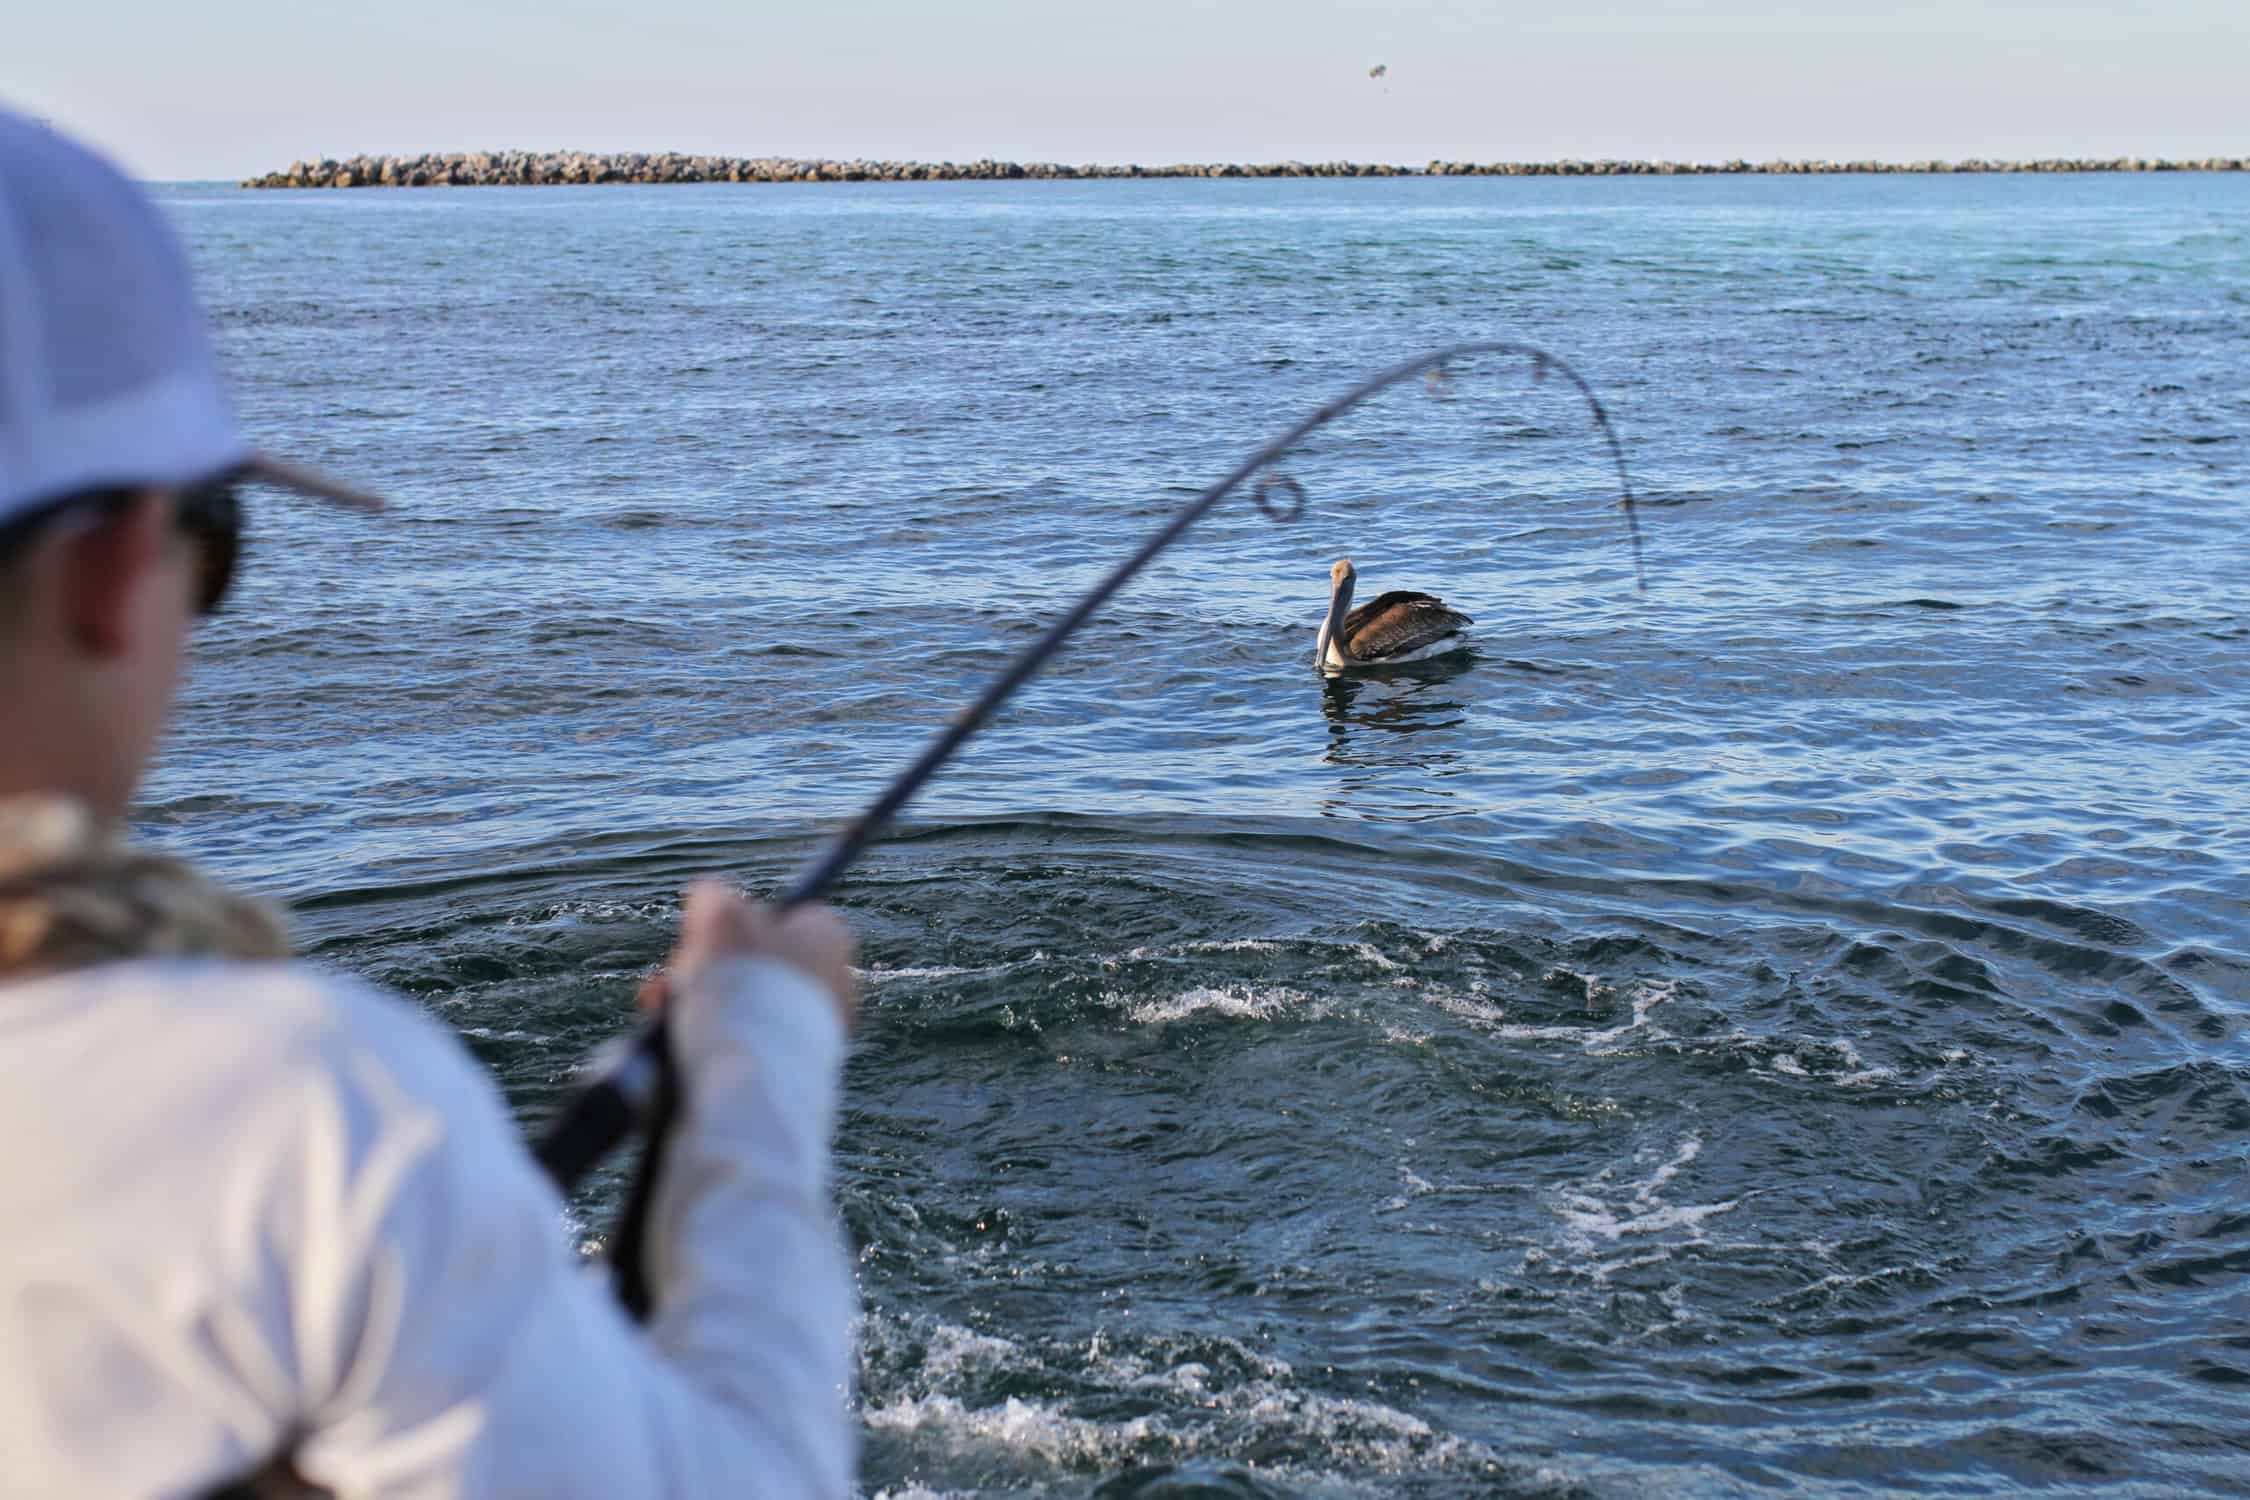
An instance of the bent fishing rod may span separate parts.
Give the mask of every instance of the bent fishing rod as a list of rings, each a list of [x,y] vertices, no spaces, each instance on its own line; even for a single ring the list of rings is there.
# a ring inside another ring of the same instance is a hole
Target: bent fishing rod
[[[1638,587],[1646,592],[1640,531],[1624,453],[1605,408],[1591,386],[1568,363],[1540,349],[1511,340],[1461,343],[1415,356],[1362,381],[1263,446],[1187,505],[1127,559],[1097,583],[1039,639],[1019,654],[858,817],[836,834],[771,904],[781,912],[819,898],[963,744],[1119,589],[1248,478],[1265,470],[1252,495],[1261,511],[1276,522],[1294,522],[1305,507],[1304,487],[1272,466],[1308,435],[1373,396],[1419,374],[1430,378],[1433,390],[1442,390],[1452,364],[1482,355],[1528,358],[1535,383],[1551,369],[1562,374],[1582,396],[1616,468]],[[571,1191],[600,1159],[638,1128],[660,1137],[676,1101],[662,1014],[636,1037],[617,1041],[596,1052],[587,1070],[588,1082],[536,1144],[534,1154],[564,1192]],[[630,1307],[635,1300],[639,1233],[651,1173],[644,1170],[616,1239],[621,1287]]]

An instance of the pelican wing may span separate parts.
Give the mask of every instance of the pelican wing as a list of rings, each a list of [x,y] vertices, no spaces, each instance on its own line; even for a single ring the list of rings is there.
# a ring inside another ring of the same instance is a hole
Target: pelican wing
[[[1343,636],[1351,652],[1362,661],[1378,661],[1427,648],[1472,623],[1472,618],[1450,608],[1434,596],[1411,591],[1391,591],[1349,612],[1343,624]]]

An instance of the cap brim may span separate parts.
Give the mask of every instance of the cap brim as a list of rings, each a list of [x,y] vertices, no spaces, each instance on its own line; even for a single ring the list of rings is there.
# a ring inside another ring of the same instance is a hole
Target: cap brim
[[[285,488],[338,505],[370,513],[386,510],[386,502],[373,494],[343,483],[315,470],[258,453],[253,453],[236,470],[240,477]]]

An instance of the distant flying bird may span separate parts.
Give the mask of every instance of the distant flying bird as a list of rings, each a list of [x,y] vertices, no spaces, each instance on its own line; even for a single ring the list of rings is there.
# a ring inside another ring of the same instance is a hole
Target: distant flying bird
[[[1355,610],[1349,608],[1357,576],[1350,558],[1333,564],[1331,603],[1316,638],[1316,664],[1328,671],[1360,666],[1386,666],[1417,660],[1462,648],[1468,644],[1460,632],[1473,621],[1429,594],[1403,591],[1387,592]]]
[[[1387,74],[1387,65],[1379,64],[1370,69],[1368,76],[1372,79],[1383,79]]]

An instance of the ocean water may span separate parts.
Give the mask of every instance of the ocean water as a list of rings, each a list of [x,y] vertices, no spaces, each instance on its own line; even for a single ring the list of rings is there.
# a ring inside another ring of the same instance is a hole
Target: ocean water
[[[1286,464],[1307,505],[1285,525],[1234,499],[1103,612],[837,890],[864,938],[867,1014],[849,1064],[839,1183],[863,1301],[859,1398],[869,1498],[2236,1494],[2250,1470],[2250,548],[2250,178],[2150,177],[1125,183],[288,193],[171,187],[253,432],[397,497],[380,524],[262,500],[237,606],[212,625],[140,821],[153,837],[292,902],[312,956],[400,989],[460,1031],[535,1125],[664,949],[682,883],[709,870],[772,888],[1106,566],[1243,455],[1365,374],[1434,344],[1514,337],[1568,358],[1610,403],[1643,503],[1648,588],[1639,591],[1607,461],[1568,387],[1495,359],[1392,393],[1322,432]],[[1470,652],[1393,675],[1324,681],[1310,662],[1331,560],[1349,554],[1371,592],[1427,588],[1476,617]],[[595,1234],[622,1190],[611,1170],[573,1205]]]

